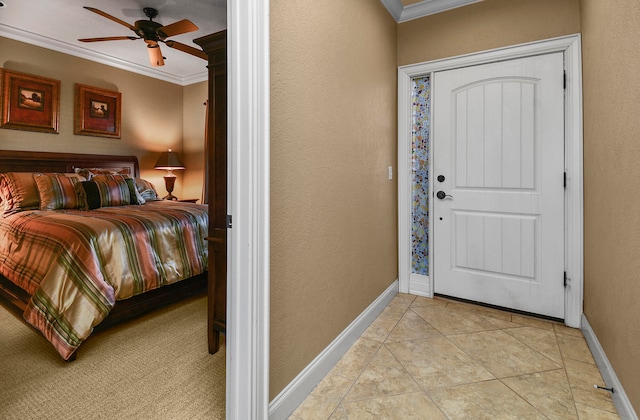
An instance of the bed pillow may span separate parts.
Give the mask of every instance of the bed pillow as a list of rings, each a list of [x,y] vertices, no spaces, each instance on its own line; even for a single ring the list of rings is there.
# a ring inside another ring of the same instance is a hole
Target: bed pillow
[[[138,191],[136,185],[135,180],[131,178],[126,178],[125,181],[126,181],[129,188],[131,199],[131,204],[138,205],[146,204],[145,203],[146,201]]]
[[[88,181],[80,182],[75,185],[76,192],[81,202],[81,208],[88,210],[93,210],[102,207],[106,207],[119,205],[136,204],[144,204],[144,201],[140,202],[132,190],[135,190],[134,180],[130,178],[120,180],[106,179],[94,181]],[[124,181],[129,192],[129,203],[125,204],[126,200],[121,184]],[[115,201],[113,198],[114,196],[118,198]]]
[[[80,174],[76,173],[63,173],[61,174],[67,177],[74,178],[79,182],[84,181],[85,181],[88,179],[84,176]]]
[[[1,215],[6,216],[18,212],[26,210],[32,210],[39,209],[40,201],[37,187],[32,172],[9,172],[0,174],[0,201],[3,207]]]
[[[81,203],[75,191],[75,185],[78,181],[78,178],[68,177],[63,174],[49,174],[35,173],[33,177],[37,186],[40,202],[40,210],[76,209],[81,208]]]
[[[93,210],[99,208],[101,204],[100,201],[100,193],[96,184],[94,181],[82,181],[75,184],[76,193],[78,196],[80,203],[80,208],[86,210]]]
[[[93,181],[95,184],[99,193],[100,199],[100,206],[102,207],[123,206],[131,204],[131,196],[128,184],[124,178],[115,178],[113,179],[96,179]]]
[[[118,168],[114,169],[102,168],[75,168],[76,173],[86,178],[86,180],[92,180],[93,177],[97,175],[104,175],[115,174],[130,175],[129,168]]]
[[[112,180],[117,179],[124,180],[127,184],[130,194],[130,204],[135,205],[140,205],[145,204],[146,201],[137,190],[134,179],[128,175],[120,174],[102,174],[100,175],[95,175],[92,179],[97,181],[102,180]]]
[[[139,193],[145,201],[151,201],[160,200],[160,199],[154,186],[151,182],[140,178],[135,178],[136,188]]]

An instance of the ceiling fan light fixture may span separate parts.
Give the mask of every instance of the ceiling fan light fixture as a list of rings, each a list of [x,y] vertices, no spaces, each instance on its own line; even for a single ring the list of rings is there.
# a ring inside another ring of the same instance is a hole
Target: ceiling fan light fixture
[[[82,42],[93,42],[123,40],[130,40],[143,39],[147,46],[150,59],[151,65],[156,66],[164,66],[164,58],[160,50],[159,42],[163,42],[170,47],[202,59],[207,60],[207,55],[202,51],[190,46],[171,40],[165,38],[199,30],[198,26],[186,19],[174,22],[165,26],[152,20],[158,15],[158,10],[148,7],[142,9],[149,20],[138,20],[132,25],[118,18],[108,14],[96,8],[84,6],[84,8],[90,11],[126,27],[133,31],[139,37],[125,36],[106,37],[96,38],[83,38],[78,40]],[[0,0],[1,5],[3,0]]]
[[[155,67],[158,66],[163,66],[164,64],[164,58],[160,49],[160,47],[157,43],[156,45],[147,45],[148,52],[151,65]]]

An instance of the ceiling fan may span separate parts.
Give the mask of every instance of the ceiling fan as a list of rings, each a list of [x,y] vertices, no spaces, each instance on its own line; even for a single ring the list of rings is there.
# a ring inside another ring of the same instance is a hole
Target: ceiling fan
[[[122,25],[133,31],[138,36],[121,36],[77,39],[78,41],[85,42],[95,42],[121,40],[132,40],[143,39],[146,43],[151,65],[156,66],[163,66],[164,62],[159,43],[161,42],[170,47],[206,60],[209,57],[201,50],[173,40],[166,40],[170,37],[181,34],[196,31],[199,29],[195,24],[186,19],[181,20],[165,26],[152,20],[159,14],[156,9],[148,7],[142,8],[145,14],[150,20],[138,20],[132,25],[122,20],[95,8],[84,6],[84,8]]]

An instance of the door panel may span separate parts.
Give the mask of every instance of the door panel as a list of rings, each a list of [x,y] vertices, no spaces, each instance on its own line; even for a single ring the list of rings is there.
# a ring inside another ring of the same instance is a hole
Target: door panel
[[[454,240],[455,246],[453,267],[477,272],[499,273],[524,279],[534,279],[535,275],[533,267],[534,260],[533,255],[536,221],[535,217],[503,214],[480,213],[453,211],[452,229],[456,236]]]
[[[440,72],[434,76],[434,176],[445,175],[445,181],[434,183],[434,189],[447,195],[442,199],[434,198],[434,287],[438,293],[564,319],[564,290],[563,283],[564,261],[564,127],[563,54],[551,54]]]

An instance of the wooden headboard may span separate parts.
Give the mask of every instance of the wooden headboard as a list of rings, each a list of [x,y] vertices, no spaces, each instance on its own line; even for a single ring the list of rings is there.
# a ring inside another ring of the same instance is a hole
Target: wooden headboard
[[[0,173],[5,172],[37,172],[60,173],[74,173],[76,168],[94,168],[115,169],[128,168],[130,174],[139,177],[139,166],[137,156],[121,156],[65,153],[43,152],[11,151],[0,150]]]

